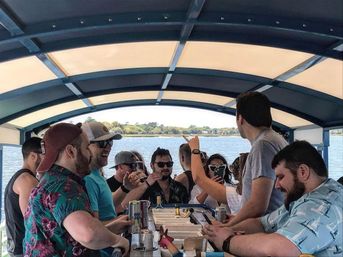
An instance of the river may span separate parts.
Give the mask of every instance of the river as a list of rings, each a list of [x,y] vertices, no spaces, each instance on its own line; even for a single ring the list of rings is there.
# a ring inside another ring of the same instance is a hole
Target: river
[[[104,168],[105,176],[109,177],[113,175],[114,169],[107,168],[114,165],[114,155],[118,152],[124,150],[136,150],[142,154],[147,164],[149,164],[151,155],[157,147],[165,148],[170,150],[174,162],[173,173],[176,174],[180,173],[182,170],[178,160],[178,146],[186,141],[181,137],[125,137],[121,140],[115,141],[109,157],[109,165]],[[250,148],[249,142],[239,137],[201,137],[200,139],[201,149],[207,152],[209,156],[215,153],[219,153],[225,156],[225,157],[230,164],[241,152],[248,152]],[[343,175],[343,136],[330,136],[329,159],[329,176],[335,179],[337,179]],[[22,162],[21,151],[20,147],[13,146],[4,146],[2,189],[3,192],[10,178],[21,166]],[[4,219],[3,206],[3,201],[2,199],[1,214],[1,219]]]

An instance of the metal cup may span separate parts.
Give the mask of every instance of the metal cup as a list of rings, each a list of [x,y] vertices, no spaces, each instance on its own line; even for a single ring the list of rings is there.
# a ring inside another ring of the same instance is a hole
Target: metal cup
[[[149,230],[143,232],[143,241],[144,247],[146,251],[151,251],[153,250],[153,246],[154,236],[153,232]]]

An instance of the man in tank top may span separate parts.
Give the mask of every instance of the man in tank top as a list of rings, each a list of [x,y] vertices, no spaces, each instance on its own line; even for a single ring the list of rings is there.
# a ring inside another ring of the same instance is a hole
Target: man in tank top
[[[15,256],[16,257],[23,256],[23,248],[22,243],[25,233],[23,217],[28,205],[28,202],[31,191],[38,183],[36,176],[36,170],[41,160],[41,139],[36,136],[25,141],[22,147],[23,163],[22,168],[13,175],[6,187],[4,196],[5,202],[6,229],[7,237],[7,246],[8,252],[11,257]]]

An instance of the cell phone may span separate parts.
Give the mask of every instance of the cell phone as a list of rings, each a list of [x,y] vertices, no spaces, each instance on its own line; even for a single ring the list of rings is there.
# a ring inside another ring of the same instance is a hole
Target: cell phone
[[[214,175],[216,176],[218,176],[223,179],[224,179],[224,176],[226,167],[223,166],[218,168],[214,171]]]
[[[208,224],[212,225],[212,222],[211,221],[205,213],[202,213],[203,216]]]

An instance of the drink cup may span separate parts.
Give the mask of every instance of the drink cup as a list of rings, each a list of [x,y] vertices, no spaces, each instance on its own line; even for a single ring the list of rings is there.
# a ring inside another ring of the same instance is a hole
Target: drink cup
[[[153,250],[153,246],[154,236],[153,232],[149,230],[143,232],[143,241],[144,247],[146,251],[151,251]]]

